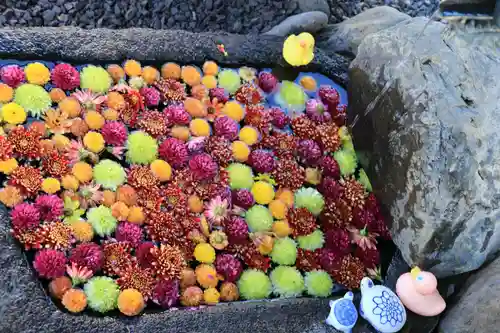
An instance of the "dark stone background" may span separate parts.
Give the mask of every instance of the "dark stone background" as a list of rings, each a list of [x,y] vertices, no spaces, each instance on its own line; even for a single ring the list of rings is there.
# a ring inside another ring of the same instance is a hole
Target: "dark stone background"
[[[267,31],[291,15],[299,13],[306,7],[311,10],[311,3],[323,3],[323,7],[330,8],[330,23],[337,23],[355,15],[366,9],[386,4],[413,16],[429,16],[437,9],[439,1],[435,0],[0,0],[0,27],[13,26],[78,26],[84,28],[127,28],[136,27],[160,29],[182,29],[196,32],[211,31],[225,31],[233,33],[258,33]]]

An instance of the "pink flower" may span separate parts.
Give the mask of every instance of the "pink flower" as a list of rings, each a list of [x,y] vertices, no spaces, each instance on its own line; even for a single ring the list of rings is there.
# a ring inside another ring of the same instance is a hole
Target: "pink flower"
[[[36,228],[40,223],[40,212],[35,205],[27,203],[20,203],[15,206],[11,211],[10,215],[11,215],[12,225],[16,230],[22,231]]]
[[[123,146],[127,139],[127,129],[122,122],[115,121],[111,121],[105,123],[101,130],[101,133],[106,143],[112,145],[119,146]]]
[[[189,168],[193,176],[197,180],[207,180],[213,178],[217,173],[218,168],[218,164],[215,162],[211,156],[205,153],[203,153],[194,156],[189,162]]]
[[[93,275],[93,272],[86,267],[80,267],[76,264],[74,262],[69,265],[66,266],[66,270],[67,274],[71,277],[73,284],[74,285],[76,285],[87,282]]]
[[[71,95],[74,97],[87,109],[95,110],[96,109],[107,100],[107,96],[103,96],[99,94],[93,93],[91,91],[87,90],[77,90]]]
[[[216,258],[215,264],[216,270],[219,274],[224,275],[225,281],[230,282],[234,282],[238,279],[242,272],[243,268],[242,263],[231,254],[219,254]]]
[[[36,198],[35,205],[40,213],[42,220],[47,221],[55,221],[61,218],[64,214],[64,204],[63,200],[56,195],[41,195]]]
[[[141,243],[143,239],[143,235],[141,227],[136,224],[131,223],[127,222],[123,222],[118,225],[116,232],[116,240],[120,242],[126,242],[130,243],[133,247],[137,247]]]
[[[160,95],[159,91],[154,88],[149,87],[145,87],[140,89],[140,94],[144,97],[145,103],[148,106],[156,106],[159,104],[160,100]]]
[[[161,158],[168,162],[173,168],[179,168],[185,165],[188,159],[188,153],[186,145],[181,140],[174,138],[168,138],[164,141],[163,141],[159,148],[159,154]]]
[[[191,153],[195,153],[203,151],[205,146],[206,141],[206,137],[193,137],[195,138],[191,138],[187,143],[187,147],[189,152]]]
[[[70,165],[74,165],[74,164],[87,158],[90,154],[84,147],[82,141],[72,140],[70,144],[69,148],[66,154],[66,156],[69,160]]]
[[[239,129],[238,123],[232,119],[226,116],[222,116],[217,118],[214,120],[214,125],[215,135],[220,136],[232,141],[233,140],[237,138]]]
[[[219,196],[212,199],[206,206],[204,214],[209,221],[210,222],[215,225],[220,225],[228,216],[229,212],[229,208],[227,200],[222,200],[220,196]]]
[[[125,147],[121,146],[115,146],[113,147],[109,147],[108,150],[111,154],[115,156],[116,158],[121,159],[123,154],[125,150]]]
[[[65,90],[71,90],[77,88],[80,84],[80,79],[79,72],[72,66],[68,64],[57,64],[51,72],[51,79],[55,87]]]
[[[2,67],[0,70],[0,80],[4,82],[6,84],[13,88],[17,88],[20,85],[25,81],[25,75],[24,71],[20,66],[16,65],[7,65],[9,66]]]
[[[100,189],[100,185],[92,183],[90,184],[81,186],[79,192],[80,196],[81,206],[84,209],[88,208],[90,205],[90,207],[94,207],[98,204],[103,200],[103,193]]]
[[[67,259],[64,253],[60,251],[49,249],[45,249],[38,252],[37,253],[34,260],[33,265],[35,269],[41,277],[48,279],[54,279],[64,275],[66,270],[66,265]]]
[[[189,114],[185,109],[183,105],[177,104],[172,104],[165,108],[164,112],[168,120],[168,122],[174,125],[187,125],[191,122],[191,118]]]
[[[351,238],[352,242],[353,243],[357,245],[364,250],[369,249],[376,249],[376,246],[377,242],[376,237],[379,235],[375,233],[368,233],[366,227],[360,230],[356,228],[352,227],[348,229],[351,234]]]
[[[94,243],[81,243],[71,250],[69,261],[75,264],[80,267],[86,267],[94,273],[100,270],[104,262],[104,254],[100,246]]]

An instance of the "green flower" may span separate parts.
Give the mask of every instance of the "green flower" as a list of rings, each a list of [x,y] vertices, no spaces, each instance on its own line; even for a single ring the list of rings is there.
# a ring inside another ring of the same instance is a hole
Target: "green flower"
[[[125,183],[126,177],[125,171],[121,165],[113,161],[105,159],[101,161],[94,167],[93,172],[93,176],[96,183],[100,185],[104,188],[116,191],[117,187]]]
[[[325,241],[323,232],[319,229],[316,229],[315,231],[308,235],[302,236],[298,236],[297,239],[300,248],[313,251],[315,250],[323,247]]]
[[[370,181],[364,169],[360,169],[359,171],[358,180],[365,188],[368,192],[372,192],[372,186]]]
[[[231,94],[233,94],[238,90],[241,85],[241,80],[239,74],[234,71],[235,70],[228,69],[220,72],[218,76],[218,83],[219,87],[223,88]]]
[[[251,189],[254,183],[253,174],[252,170],[249,166],[239,163],[232,163],[225,169],[228,173],[230,184],[231,189]]]
[[[71,224],[72,222],[80,220],[82,215],[85,213],[85,209],[80,209],[80,202],[77,200],[72,200],[67,196],[65,197],[64,198],[64,213],[65,217],[63,221],[67,224]]]
[[[333,287],[333,282],[329,274],[322,270],[313,270],[305,273],[305,285],[307,289],[307,293],[312,296],[317,297],[327,297],[331,295]]]
[[[242,298],[248,300],[259,299],[263,299],[268,297],[271,293],[272,289],[272,285],[270,280],[268,276],[263,272],[259,270],[255,269],[246,269],[241,275],[237,283],[238,285],[239,292]]]
[[[343,176],[347,176],[351,175],[355,172],[357,165],[357,158],[354,152],[353,152],[349,150],[341,149],[337,151],[336,151],[333,156],[339,165],[340,171],[342,175]]]
[[[51,107],[52,103],[50,96],[43,87],[37,85],[29,84],[23,84],[15,90],[14,102],[18,104],[31,114],[31,116],[35,117],[39,117],[46,111]]]
[[[323,196],[316,189],[308,187],[304,187],[300,189],[295,193],[295,208],[305,208],[309,210],[313,215],[318,216],[322,211],[324,207],[325,202]]]
[[[273,249],[270,255],[272,261],[280,265],[294,265],[296,260],[297,254],[297,247],[295,241],[288,237],[280,238],[276,239],[274,244]]]
[[[283,298],[294,297],[300,296],[304,290],[304,280],[301,274],[295,267],[285,266],[278,266],[271,272],[270,277],[272,283],[273,289],[273,293]]]
[[[261,205],[254,205],[246,212],[245,219],[248,225],[250,232],[260,232],[269,231],[272,229],[273,219],[272,215],[268,208]]]
[[[96,66],[91,65],[84,67],[80,74],[80,87],[83,89],[88,89],[95,93],[106,93],[110,88],[112,84],[112,79],[108,72],[104,68]]]
[[[152,162],[157,159],[158,151],[158,144],[156,140],[152,137],[146,133],[141,131],[135,131],[129,135],[127,142],[127,150],[126,157],[128,162],[134,164],[148,164]]]
[[[111,209],[105,206],[101,205],[99,207],[95,207],[90,209],[87,213],[87,220],[92,226],[95,232],[102,237],[106,236],[110,236],[115,230],[117,226],[117,220],[112,214]]]
[[[87,298],[88,306],[92,309],[101,313],[104,313],[112,310],[117,307],[117,302],[120,291],[118,285],[112,278],[108,277],[103,277],[99,276],[93,278],[86,283],[84,287],[84,291]]]

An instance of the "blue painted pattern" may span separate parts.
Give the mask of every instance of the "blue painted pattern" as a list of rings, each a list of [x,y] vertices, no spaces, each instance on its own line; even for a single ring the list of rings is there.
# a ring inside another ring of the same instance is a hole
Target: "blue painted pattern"
[[[402,307],[398,299],[386,291],[382,291],[381,296],[376,296],[372,299],[376,306],[374,308],[372,313],[380,317],[380,324],[385,325],[388,323],[393,327],[403,322],[403,314],[405,310]]]
[[[346,299],[342,299],[335,304],[334,311],[335,316],[338,322],[342,325],[348,327],[355,324],[358,318],[358,314],[354,305],[350,300]]]

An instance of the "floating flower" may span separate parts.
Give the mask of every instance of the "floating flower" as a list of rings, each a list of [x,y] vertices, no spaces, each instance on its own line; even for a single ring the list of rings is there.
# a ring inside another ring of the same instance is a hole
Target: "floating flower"
[[[283,298],[296,297],[301,295],[305,288],[304,280],[300,272],[294,267],[282,266],[278,266],[271,272],[270,277],[271,282],[273,287],[273,293]]]
[[[294,265],[296,260],[297,254],[297,247],[295,241],[288,237],[280,238],[276,240],[274,245],[273,250],[270,255],[272,261],[280,265]]]
[[[205,209],[205,215],[210,222],[215,225],[220,225],[224,219],[226,219],[229,213],[229,206],[228,202],[220,197],[216,197],[211,200],[207,205]]]
[[[87,299],[85,294],[82,290],[78,289],[70,289],[63,295],[62,300],[62,305],[69,311],[73,313],[77,313],[82,312],[86,308],[87,304]]]
[[[203,299],[203,292],[199,287],[195,286],[191,286],[187,288],[182,292],[180,299],[181,304],[185,306],[199,306],[201,302]]]
[[[96,233],[102,237],[111,235],[112,232],[114,232],[117,226],[117,222],[116,218],[112,214],[111,209],[102,205],[101,206],[90,209],[87,214],[87,219],[92,225]]]
[[[35,202],[35,206],[40,214],[40,218],[44,221],[55,221],[60,219],[64,214],[64,203],[62,199],[55,195],[41,195],[36,198]]]
[[[142,295],[146,301],[151,296],[155,283],[155,279],[153,273],[150,269],[145,269],[141,268],[136,265],[130,265],[120,272],[120,277],[117,282],[121,290],[125,290],[131,288],[138,290]]]
[[[229,69],[228,69],[221,71],[218,75],[218,81],[219,87],[223,88],[227,91],[232,94],[236,92],[241,85],[241,80],[239,75],[236,71]]]
[[[322,270],[315,270],[306,273],[304,281],[306,288],[308,294],[315,297],[328,297],[331,295],[333,287],[333,282],[329,274]]]
[[[12,99],[14,94],[14,90],[9,86],[7,84],[1,83],[0,84],[0,103],[2,103],[2,104],[10,102]]]
[[[87,297],[88,306],[92,309],[98,312],[104,313],[112,310],[116,308],[119,294],[119,289],[117,284],[112,278],[99,276],[93,278],[85,284],[84,289],[85,294]]]
[[[126,179],[126,174],[122,166],[114,161],[108,160],[102,160],[94,167],[93,172],[93,177],[96,183],[100,185],[106,189],[116,190],[118,186],[122,185]]]
[[[90,279],[93,275],[92,271],[85,267],[79,267],[77,264],[73,263],[71,265],[67,265],[66,272],[71,278],[73,286],[74,285],[76,285],[84,283]]]
[[[10,213],[11,221],[13,228],[21,231],[29,229],[33,229],[40,225],[40,219],[41,215],[39,209],[35,205],[27,203],[20,203],[13,208]]]
[[[50,282],[48,288],[49,288],[49,292],[51,296],[59,300],[63,297],[64,293],[68,291],[72,287],[72,283],[70,279],[69,278],[65,276],[61,276],[61,277],[56,278]]]
[[[303,66],[309,64],[313,60],[314,56],[314,48],[315,42],[314,37],[310,34],[305,32],[298,35],[290,35],[285,41],[283,47],[283,57],[290,65],[295,66]]]
[[[158,90],[154,88],[150,87],[144,87],[140,89],[140,94],[144,97],[145,101],[145,104],[149,107],[158,106],[160,101],[160,94]]]
[[[260,299],[267,298],[271,294],[272,288],[272,284],[268,276],[264,272],[254,269],[248,269],[243,272],[238,282],[238,289],[242,298],[247,300],[256,299]]]
[[[25,81],[25,75],[24,71],[20,66],[16,65],[9,65],[2,67],[0,70],[0,80],[4,82],[6,84],[13,88],[16,88],[20,85]]]
[[[8,185],[1,189],[0,190],[0,202],[4,204],[7,207],[11,208],[15,206],[16,205],[21,203],[23,199],[23,197],[19,188],[15,186],[12,186]]]
[[[188,157],[188,153],[186,145],[181,141],[177,139],[173,138],[168,138],[162,142],[158,149],[160,157],[166,161],[174,168],[179,168],[183,166],[187,163]]]
[[[158,247],[156,246],[150,250],[153,258],[151,265],[156,271],[158,275],[164,278],[171,279],[176,279],[180,278],[182,271],[186,266],[185,260],[181,251],[178,247],[169,245],[162,244]]]
[[[34,62],[27,65],[24,70],[26,77],[27,81],[31,84],[40,85],[42,86],[46,84],[50,79],[50,73],[48,68],[43,64],[38,62]]]
[[[38,274],[42,277],[48,279],[53,279],[65,275],[66,263],[67,259],[64,253],[60,251],[49,249],[43,249],[45,250],[38,251],[33,262],[33,265]]]
[[[218,166],[211,156],[203,153],[204,154],[198,154],[193,157],[189,162],[189,168],[193,176],[197,180],[206,180],[213,179],[216,175],[218,170]]]
[[[161,279],[163,280],[158,281],[155,286],[152,292],[152,296],[151,298],[153,302],[161,306],[162,308],[167,309],[172,307],[176,305],[179,300],[180,295],[179,290],[179,282],[176,280],[167,280]]]
[[[34,117],[40,117],[45,111],[49,109],[52,104],[52,101],[49,94],[45,90],[44,88],[37,85],[31,84],[23,84],[16,89],[14,98],[14,102],[19,105],[27,111]]]
[[[83,89],[87,89],[95,93],[106,93],[110,89],[112,82],[111,76],[109,74],[104,68],[90,65],[82,69],[80,76],[80,87]]]
[[[148,164],[152,162],[157,158],[158,152],[158,145],[156,140],[149,135],[141,131],[137,131],[130,134],[127,141],[127,151],[126,155],[127,159],[130,163],[139,164]]]
[[[51,79],[53,84],[58,88],[66,90],[72,90],[76,88],[80,85],[80,77],[78,71],[72,66],[68,64],[58,64],[52,69],[51,74]]]

